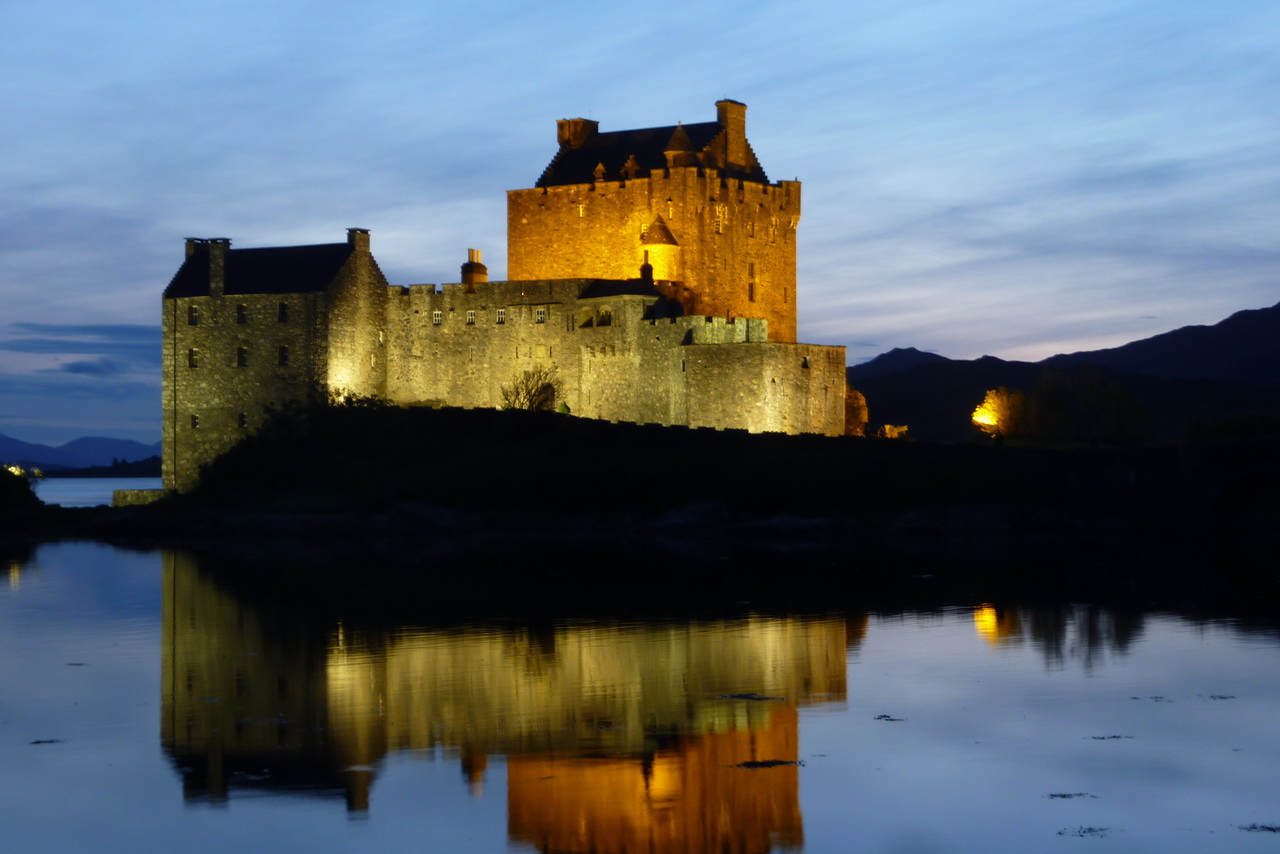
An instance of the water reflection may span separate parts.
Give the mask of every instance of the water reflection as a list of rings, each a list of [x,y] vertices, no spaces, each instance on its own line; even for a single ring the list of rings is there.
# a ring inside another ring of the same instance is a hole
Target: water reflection
[[[994,647],[1016,646],[1027,640],[1039,651],[1048,665],[1059,666],[1070,660],[1078,660],[1087,670],[1098,664],[1106,653],[1125,654],[1143,633],[1145,618],[1144,613],[1120,611],[1087,605],[1073,605],[1035,608],[1009,608],[985,604],[974,609],[974,622],[977,634]]]
[[[10,590],[17,590],[22,584],[24,577],[30,577],[38,572],[38,568],[34,561],[33,555],[34,551],[31,547],[0,542],[0,567],[6,569],[7,585]]]
[[[777,845],[798,846],[804,840],[798,793],[798,709],[846,700],[846,648],[861,641],[866,619],[753,617],[712,621],[605,625],[589,623],[483,628],[359,627],[238,599],[203,572],[192,555],[170,552],[164,559],[163,747],[182,773],[185,797],[222,804],[236,788],[342,797],[355,814],[368,810],[379,766],[391,750],[451,756],[472,793],[483,793],[490,756],[506,756],[509,836],[548,851],[767,851]]]

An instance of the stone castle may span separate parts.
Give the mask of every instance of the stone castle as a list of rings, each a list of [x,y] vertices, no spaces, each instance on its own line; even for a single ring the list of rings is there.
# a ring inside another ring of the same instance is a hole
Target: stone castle
[[[844,432],[844,348],[796,343],[796,231],[802,206],[799,181],[770,182],[745,136],[745,104],[722,99],[714,122],[602,133],[594,120],[572,119],[557,122],[558,151],[533,188],[508,192],[508,281],[490,281],[479,251],[471,250],[458,284],[389,285],[371,253],[369,231],[350,228],[344,243],[233,250],[228,239],[187,239],[185,260],[163,294],[163,486],[184,491],[196,484],[200,468],[260,425],[274,406],[352,395],[403,405],[498,407],[523,380],[537,379],[544,402],[583,417],[642,423],[832,435]]]

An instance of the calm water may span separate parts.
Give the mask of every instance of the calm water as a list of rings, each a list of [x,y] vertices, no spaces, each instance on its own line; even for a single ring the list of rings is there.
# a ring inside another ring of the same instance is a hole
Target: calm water
[[[161,478],[44,478],[36,481],[35,490],[38,497],[46,504],[68,507],[91,507],[101,505],[111,506],[113,491],[120,489],[159,489],[161,485]]]
[[[279,595],[272,604],[234,595],[197,558],[181,553],[135,553],[92,544],[63,544],[12,557],[0,598],[0,821],[4,851],[557,852],[703,852],[1280,851],[1280,835],[1256,828],[1280,824],[1280,635],[1227,621],[1195,622],[1162,613],[1124,614],[1079,605],[1034,609],[974,605],[924,613],[795,615],[645,622],[586,620],[447,625],[343,619],[341,606],[321,612]]]

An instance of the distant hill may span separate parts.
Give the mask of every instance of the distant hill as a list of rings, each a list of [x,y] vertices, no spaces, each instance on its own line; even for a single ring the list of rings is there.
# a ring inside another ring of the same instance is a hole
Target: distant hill
[[[1156,377],[1267,384],[1280,383],[1280,303],[1269,308],[1241,311],[1212,326],[1189,326],[1110,349],[1056,355],[1044,360],[1044,364],[1060,367],[1090,364],[1122,372]]]
[[[848,381],[856,387],[861,380],[891,375],[919,366],[952,361],[935,353],[921,351],[913,348],[895,348],[859,365],[852,366],[847,369]]]
[[[1280,417],[1280,304],[1269,308],[1239,312],[1213,326],[1190,326],[1111,349],[1057,355],[1037,363],[1013,362],[987,356],[974,360],[953,360],[912,349],[896,349],[847,370],[849,382],[867,396],[871,424],[906,424],[914,437],[933,441],[960,442],[974,435],[969,415],[982,400],[986,390],[1002,386],[1030,393],[1047,369],[1068,372],[1093,371],[1097,383],[1120,382],[1129,389],[1147,414],[1151,440],[1182,440],[1191,421],[1257,414]]]
[[[102,437],[88,437],[77,439],[57,447],[34,443],[28,443],[0,434],[0,462],[15,463],[28,468],[54,469],[65,468],[84,468],[96,466],[110,466],[114,460],[129,462],[146,459],[161,454],[161,443],[145,444],[136,441]]]

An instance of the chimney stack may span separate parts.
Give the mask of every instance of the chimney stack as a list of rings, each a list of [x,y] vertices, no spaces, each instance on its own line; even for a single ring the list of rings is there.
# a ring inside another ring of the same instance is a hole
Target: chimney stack
[[[724,130],[726,146],[726,166],[746,167],[748,163],[748,150],[745,129],[745,115],[747,108],[746,104],[730,99],[723,99],[716,102],[718,123]]]
[[[210,295],[219,297],[223,296],[225,288],[226,256],[232,241],[228,238],[211,238],[206,241],[209,255],[209,273]]]
[[[588,139],[598,133],[599,122],[593,120],[581,118],[557,120],[557,142],[562,146],[567,145],[572,148],[576,148],[580,146]]]
[[[469,293],[474,293],[476,284],[489,282],[487,267],[482,262],[482,251],[477,249],[468,249],[468,261],[461,266],[462,283],[466,286],[465,290]]]

